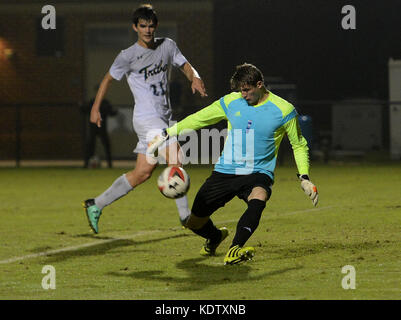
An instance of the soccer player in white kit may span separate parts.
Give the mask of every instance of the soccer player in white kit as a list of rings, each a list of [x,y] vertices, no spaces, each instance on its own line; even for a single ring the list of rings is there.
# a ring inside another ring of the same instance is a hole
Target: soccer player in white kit
[[[85,200],[83,204],[91,229],[98,234],[98,222],[103,208],[127,194],[150,177],[157,165],[157,161],[150,161],[146,156],[147,145],[156,133],[169,126],[172,114],[169,98],[169,73],[171,66],[180,68],[191,83],[192,93],[198,92],[203,97],[207,96],[203,81],[195,70],[182,54],[174,41],[168,38],[155,38],[155,33],[158,23],[156,12],[151,5],[142,5],[133,12],[133,28],[138,36],[137,42],[130,47],[120,52],[101,83],[91,110],[90,121],[100,127],[102,119],[99,110],[102,101],[113,79],[120,80],[125,76],[134,97],[135,105],[133,116],[133,125],[139,140],[134,152],[138,153],[135,169],[124,174],[115,180],[111,186],[96,198]],[[169,165],[182,165],[180,159],[180,148],[176,139],[170,140],[162,152]],[[178,208],[180,220],[183,226],[190,213],[187,196],[175,200]]]

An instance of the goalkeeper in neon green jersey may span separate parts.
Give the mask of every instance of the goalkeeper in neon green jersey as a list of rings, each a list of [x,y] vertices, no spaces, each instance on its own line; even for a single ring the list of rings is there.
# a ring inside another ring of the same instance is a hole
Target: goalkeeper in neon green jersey
[[[283,137],[287,134],[292,147],[302,189],[310,198],[315,207],[318,202],[318,194],[316,186],[309,180],[309,160],[307,143],[301,132],[298,121],[297,113],[293,105],[266,89],[264,82],[263,75],[258,68],[250,64],[238,65],[230,82],[233,92],[216,101],[210,105],[168,128],[154,138],[149,145],[147,151],[148,156],[153,156],[156,151],[169,137],[178,135],[188,129],[195,130],[227,119],[228,125],[228,132],[223,151],[220,156],[211,175],[200,188],[195,198],[186,226],[194,232],[207,240],[201,251],[201,255],[214,255],[217,247],[228,235],[228,230],[224,228],[216,228],[210,217],[218,208],[222,207],[236,196],[246,202],[247,208],[238,221],[236,232],[229,250],[224,259],[224,264],[234,264],[251,259],[255,251],[253,247],[244,247],[245,243],[256,230],[267,201],[271,195],[278,150]]]

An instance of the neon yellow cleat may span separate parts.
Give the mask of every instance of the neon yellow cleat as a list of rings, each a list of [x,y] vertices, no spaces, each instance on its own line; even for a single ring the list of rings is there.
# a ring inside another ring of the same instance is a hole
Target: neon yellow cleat
[[[231,248],[230,248],[226,255],[224,259],[224,265],[231,265],[250,260],[253,258],[255,251],[256,250],[252,247],[245,247],[243,248],[237,245]]]
[[[219,229],[221,232],[221,240],[216,244],[210,244],[210,240],[209,239],[207,240],[206,241],[204,245],[200,251],[200,254],[204,256],[214,256],[217,248],[229,234],[228,229],[225,227],[223,227]]]

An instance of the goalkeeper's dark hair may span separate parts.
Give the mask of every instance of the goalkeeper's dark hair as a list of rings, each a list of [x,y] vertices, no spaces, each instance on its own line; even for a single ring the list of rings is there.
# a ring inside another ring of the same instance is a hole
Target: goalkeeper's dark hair
[[[156,25],[158,24],[158,20],[156,12],[151,4],[142,4],[133,12],[132,19],[133,23],[137,26],[140,19],[146,20],[147,21],[151,21]]]
[[[253,65],[248,63],[244,63],[244,64],[236,66],[236,70],[232,77],[231,76],[230,82],[231,90],[236,91],[240,90],[241,86],[246,85],[256,86],[257,82],[261,81],[264,82],[264,78],[262,73],[257,67]]]

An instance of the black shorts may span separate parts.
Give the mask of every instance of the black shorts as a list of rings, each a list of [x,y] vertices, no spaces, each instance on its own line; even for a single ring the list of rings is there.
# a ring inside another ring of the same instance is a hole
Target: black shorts
[[[271,194],[271,187],[273,183],[270,177],[263,173],[255,173],[247,175],[224,174],[219,172],[213,171],[211,175],[201,187],[196,195],[191,212],[198,217],[204,217],[209,216],[219,208],[222,207],[236,196],[246,202],[253,188],[258,186],[264,188],[267,192],[267,199],[269,199]]]

